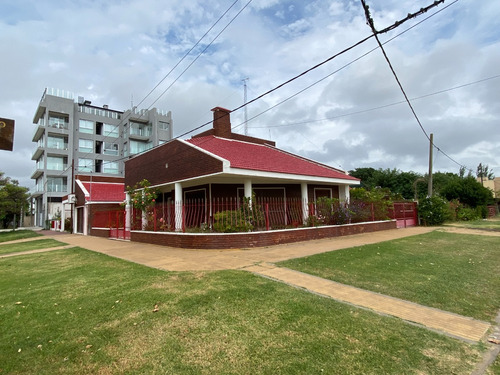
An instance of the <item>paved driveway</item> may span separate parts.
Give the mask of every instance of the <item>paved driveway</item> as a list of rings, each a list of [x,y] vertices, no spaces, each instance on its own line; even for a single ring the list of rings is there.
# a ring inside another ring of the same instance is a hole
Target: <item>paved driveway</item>
[[[293,258],[301,257],[349,247],[357,246],[385,241],[430,232],[436,228],[420,227],[411,228],[397,229],[311,241],[249,249],[199,250],[174,248],[149,244],[73,234],[60,234],[56,232],[43,232],[49,236],[57,236],[57,239],[68,244],[81,247],[133,262],[164,270],[175,271],[217,270],[230,269],[239,269],[263,262],[273,263]]]

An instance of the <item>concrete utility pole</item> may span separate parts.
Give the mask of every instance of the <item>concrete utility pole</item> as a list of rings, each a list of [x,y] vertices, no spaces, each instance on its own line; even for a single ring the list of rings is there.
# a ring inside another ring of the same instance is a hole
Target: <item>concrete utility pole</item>
[[[432,177],[433,163],[433,146],[434,148],[433,141],[433,133],[431,133],[430,135],[430,139],[429,158],[429,164],[428,183],[428,197],[432,197],[432,193],[433,181]]]

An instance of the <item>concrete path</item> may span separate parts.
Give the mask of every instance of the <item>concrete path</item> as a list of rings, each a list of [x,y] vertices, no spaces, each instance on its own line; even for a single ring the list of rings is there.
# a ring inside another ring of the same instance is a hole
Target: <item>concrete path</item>
[[[420,305],[415,303],[349,286],[300,272],[265,263],[245,268],[245,270],[277,280],[293,286],[303,288],[312,292],[332,298],[336,300],[372,310],[382,314],[390,315],[404,320],[422,325],[426,327],[454,337],[469,341],[480,341],[490,328],[490,324],[448,312]]]
[[[238,269],[247,271],[347,303],[412,322],[460,339],[477,342],[482,339],[491,326],[489,323],[424,306],[327,280],[299,272],[275,266],[274,262],[352,247],[375,243],[431,232],[436,228],[413,227],[327,239],[259,248],[227,250],[189,250],[125,241],[56,232],[44,232],[43,235],[54,236],[58,240],[72,246],[77,246],[151,267],[169,271],[207,271],[229,269]],[[18,253],[3,256],[22,255]]]

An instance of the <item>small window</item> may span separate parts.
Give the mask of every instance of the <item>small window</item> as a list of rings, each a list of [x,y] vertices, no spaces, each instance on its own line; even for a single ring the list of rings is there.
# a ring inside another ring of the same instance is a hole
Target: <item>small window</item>
[[[93,141],[91,140],[83,139],[79,139],[79,151],[82,152],[89,153],[93,152]]]
[[[119,135],[119,127],[118,125],[104,124],[103,125],[103,135],[106,136],[111,136],[118,137]]]
[[[92,159],[80,158],[78,160],[78,172],[92,172],[93,170],[93,161]]]
[[[82,133],[94,134],[94,122],[92,121],[79,119],[79,131]]]
[[[112,174],[119,174],[119,171],[118,162],[113,162],[107,161],[103,163],[103,173]]]

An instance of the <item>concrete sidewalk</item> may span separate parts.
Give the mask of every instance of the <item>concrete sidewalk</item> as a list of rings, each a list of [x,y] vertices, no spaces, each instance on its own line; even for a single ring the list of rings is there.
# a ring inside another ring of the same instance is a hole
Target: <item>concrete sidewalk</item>
[[[476,342],[481,340],[490,328],[490,324],[452,313],[424,306],[411,302],[335,282],[301,272],[275,266],[271,264],[261,264],[245,268],[245,270],[297,287],[343,302],[356,306],[369,309],[379,313],[396,317],[463,340]]]
[[[259,248],[227,250],[191,250],[103,238],[54,232],[42,232],[47,236],[55,236],[60,241],[72,246],[77,246],[158,269],[169,271],[206,271],[230,269],[244,270],[331,298],[380,313],[396,317],[463,340],[476,342],[482,339],[490,327],[489,323],[405,301],[395,298],[364,290],[284,268],[276,267],[273,263],[289,259],[317,254],[345,248],[381,242],[431,232],[436,228],[418,227],[399,229],[318,240]],[[36,236],[33,240],[41,238]]]

